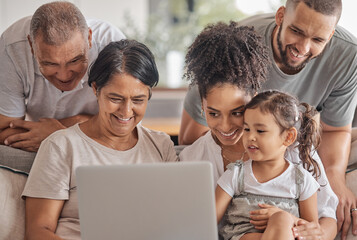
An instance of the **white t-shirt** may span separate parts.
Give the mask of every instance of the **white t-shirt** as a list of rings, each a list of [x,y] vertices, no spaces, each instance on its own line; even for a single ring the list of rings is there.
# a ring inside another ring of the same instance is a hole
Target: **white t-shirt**
[[[31,16],[19,20],[12,25],[1,35],[0,44],[0,114],[9,117],[19,117],[26,116],[26,120],[37,121],[41,118],[50,118],[61,119],[80,114],[88,114],[92,115],[98,113],[98,106],[97,101],[92,89],[88,85],[88,76],[87,72],[83,78],[73,90],[63,92],[57,88],[43,77],[35,60],[32,53],[27,39],[30,29]],[[89,66],[93,63],[102,49],[109,43],[113,41],[118,41],[125,38],[124,34],[117,28],[109,23],[92,19],[87,21],[88,26],[92,29],[92,46],[89,51],[88,62]]]
[[[180,161],[208,161],[212,163],[213,167],[214,182],[217,184],[218,179],[224,174],[224,169],[220,146],[217,145],[212,136],[209,130],[205,135],[196,140],[193,144],[184,148],[181,152],[179,156]],[[317,160],[321,171],[321,175],[318,180],[321,187],[317,193],[318,205],[319,218],[323,217],[327,217],[332,218],[336,220],[336,210],[338,203],[338,199],[332,190],[320,159],[316,151],[312,157]],[[286,152],[285,158],[290,161],[294,163],[299,163],[300,160],[297,149]]]
[[[103,146],[83,133],[77,124],[69,128],[55,132],[43,141],[36,156],[25,187],[22,196],[51,199],[66,200],[59,218],[56,234],[65,239],[80,239],[80,234],[75,170],[79,165],[99,165],[130,164],[164,162],[168,162],[177,161],[177,156],[174,148],[173,143],[168,135],[161,132],[150,130],[140,125],[137,125],[138,137],[138,142],[134,147],[126,151],[119,151]]]
[[[296,176],[296,171],[293,163],[289,162],[288,168],[280,175],[266,182],[260,183],[255,177],[252,168],[252,160],[248,160],[243,163],[243,173],[244,192],[267,196],[289,198],[296,198],[298,195],[300,201],[308,199],[317,191],[320,186],[311,174],[306,170],[299,166],[300,171],[303,173],[303,177],[299,194],[297,192]],[[228,168],[220,178],[217,183],[224,191],[232,197],[235,195],[240,195],[241,193],[238,186],[239,178],[239,167],[235,165],[232,169]]]

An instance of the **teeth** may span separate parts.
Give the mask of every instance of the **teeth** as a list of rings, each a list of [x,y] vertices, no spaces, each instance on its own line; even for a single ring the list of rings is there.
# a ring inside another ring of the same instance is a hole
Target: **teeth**
[[[119,120],[126,121],[128,121],[132,118],[123,119],[125,118],[120,118],[118,117]]]
[[[293,50],[293,49],[290,49],[290,51],[292,54],[294,56],[298,58],[302,58],[305,56],[303,55],[300,56],[297,52],[296,54]]]
[[[122,121],[129,121],[131,118],[132,117],[128,118],[121,118],[115,115],[114,114],[115,117]]]
[[[236,130],[231,133],[226,134],[222,132],[220,132],[223,136],[228,137],[233,135],[237,130]]]

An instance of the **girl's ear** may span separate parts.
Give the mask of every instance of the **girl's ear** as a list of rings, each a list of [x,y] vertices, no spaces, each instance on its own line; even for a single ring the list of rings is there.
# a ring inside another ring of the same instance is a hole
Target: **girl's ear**
[[[288,147],[289,146],[294,143],[297,137],[297,131],[295,127],[293,127],[287,130],[286,131],[286,137],[284,143],[284,145]]]

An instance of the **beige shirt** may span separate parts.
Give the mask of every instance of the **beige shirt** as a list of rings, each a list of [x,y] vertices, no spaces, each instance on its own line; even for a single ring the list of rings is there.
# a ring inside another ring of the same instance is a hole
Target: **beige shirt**
[[[103,165],[148,163],[177,161],[177,157],[174,148],[173,143],[168,135],[164,133],[150,130],[140,125],[137,126],[138,134],[138,142],[133,148],[126,151],[119,151],[108,148],[98,143],[83,133],[77,124],[72,127],[55,132],[43,141],[37,154],[24,190],[23,196],[61,200],[66,200],[59,219],[56,234],[65,239],[80,239],[80,234],[76,184],[75,169],[81,165]]]

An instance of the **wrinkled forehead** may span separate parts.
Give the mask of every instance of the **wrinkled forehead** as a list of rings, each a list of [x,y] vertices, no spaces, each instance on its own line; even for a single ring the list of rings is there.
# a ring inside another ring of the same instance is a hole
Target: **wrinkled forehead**
[[[45,42],[41,35],[36,38],[36,42],[34,43],[34,47],[35,55],[42,60],[47,60],[47,61],[51,60],[51,62],[64,62],[73,60],[73,59],[82,55],[86,55],[89,47],[88,42],[80,32],[76,32],[70,39],[63,43],[59,44],[49,44]]]

